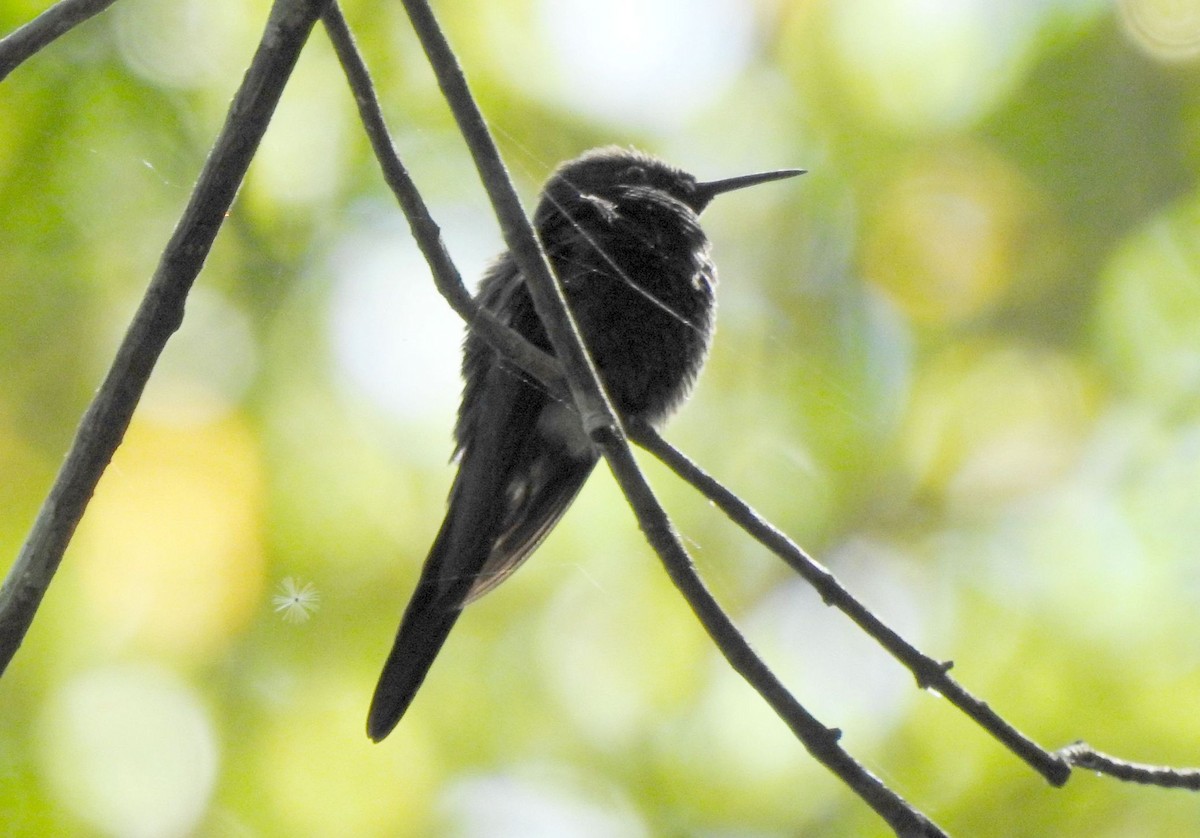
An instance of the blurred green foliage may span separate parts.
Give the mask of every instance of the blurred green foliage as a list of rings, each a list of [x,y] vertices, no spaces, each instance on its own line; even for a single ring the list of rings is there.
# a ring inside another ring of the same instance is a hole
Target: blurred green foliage
[[[667,435],[827,563],[853,590],[1025,732],[1050,749],[1080,738],[1132,760],[1200,764],[1200,645],[1200,523],[1200,10],[1152,0],[924,4],[910,0],[627,2],[457,0],[436,4],[527,201],[556,162],[597,144],[635,143],[707,178],[797,164],[806,178],[723,199],[705,215],[723,277],[719,339],[696,394]],[[318,28],[125,442],[103,480],[30,636],[0,688],[0,832],[15,835],[871,836],[888,834],[876,817],[820,769],[718,657],[660,571],[603,468],[533,562],[467,613],[398,733],[377,747],[362,732],[371,686],[444,506],[460,327],[435,293],[371,157],[331,50]],[[0,551],[15,555],[183,204],[259,34],[267,3],[124,0],[17,69],[0,87]],[[801,699],[873,770],[957,836],[1194,835],[1200,816],[1197,799],[1081,775],[1054,791],[942,701],[916,691],[910,677],[659,465],[646,465],[715,591]],[[472,169],[397,3],[357,0],[345,9],[373,69],[401,152],[433,206],[464,275],[476,275],[500,243]],[[285,622],[271,603],[287,577],[315,586],[321,603],[306,623]],[[2,0],[0,32],[28,20],[42,4]]]

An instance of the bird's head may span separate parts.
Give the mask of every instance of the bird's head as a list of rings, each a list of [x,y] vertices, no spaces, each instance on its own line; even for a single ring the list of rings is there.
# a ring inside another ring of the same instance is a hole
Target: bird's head
[[[716,195],[745,187],[802,174],[803,170],[791,169],[766,172],[706,182],[699,181],[692,175],[656,157],[634,149],[609,146],[590,150],[578,157],[561,165],[552,175],[542,192],[542,206],[565,208],[582,199],[590,200],[599,199],[619,205],[624,198],[646,189],[664,192],[699,215]]]

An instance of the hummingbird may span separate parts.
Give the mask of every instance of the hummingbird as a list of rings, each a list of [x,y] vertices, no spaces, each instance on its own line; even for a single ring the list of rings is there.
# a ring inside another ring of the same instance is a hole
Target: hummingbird
[[[533,224],[609,399],[620,415],[660,424],[688,395],[705,361],[714,331],[717,273],[699,216],[717,194],[801,174],[804,170],[786,169],[704,182],[658,158],[633,149],[604,146],[559,165],[542,189]],[[462,369],[464,389],[455,429],[458,472],[450,490],[447,514],[430,550],[377,685],[368,715],[367,734],[376,743],[388,735],[404,715],[463,608],[507,579],[536,548],[565,513],[600,458],[584,430],[574,405],[551,397],[545,388],[469,330],[464,341]],[[506,251],[489,266],[475,295],[478,303],[538,348],[554,353],[513,254]]]

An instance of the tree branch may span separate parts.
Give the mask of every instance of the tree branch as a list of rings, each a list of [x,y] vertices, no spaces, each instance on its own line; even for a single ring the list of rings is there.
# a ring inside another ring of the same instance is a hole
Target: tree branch
[[[1119,759],[1095,750],[1084,742],[1076,742],[1057,751],[1060,756],[1069,763],[1082,769],[1096,771],[1124,781],[1167,788],[1178,788],[1200,792],[1200,769],[1184,769],[1135,763]]]
[[[731,666],[758,692],[784,721],[812,756],[836,775],[873,809],[901,836],[945,836],[941,829],[848,754],[839,744],[841,730],[825,727],[796,700],[757,654],[713,597],[696,571],[691,559],[635,461],[628,445],[621,444],[606,452],[613,472],[630,502],[639,512],[638,519],[647,539],[660,556],[669,575]],[[642,510],[650,510],[651,514],[643,516]]]
[[[618,420],[605,394],[590,357],[579,339],[575,323],[538,239],[517,195],[482,115],[469,90],[465,77],[428,4],[422,0],[402,0],[404,6],[472,156],[499,223],[504,241],[525,278],[537,313],[545,328],[556,357],[565,369],[567,382],[584,427],[589,434],[597,430],[619,428]]]
[[[189,200],[104,381],[82,419],[65,460],[23,546],[0,591],[0,675],[21,644],[99,480],[122,439],[151,372],[168,339],[182,322],[185,299],[209,252],[308,35],[328,0],[276,0],[257,50]]]
[[[0,83],[15,68],[59,37],[112,5],[117,0],[62,0],[31,21],[15,30],[0,40]]]
[[[636,422],[629,425],[630,435],[639,445],[652,453],[714,503],[749,534],[781,558],[816,589],[826,605],[836,607],[912,672],[920,689],[933,689],[942,695],[1032,767],[1054,786],[1062,786],[1070,776],[1071,766],[1060,756],[1047,752],[1001,717],[986,703],[975,697],[947,674],[953,663],[936,661],[924,654],[885,624],[843,586],[829,570],[808,555],[784,534],[759,515],[756,511],[671,445],[646,423]]]
[[[409,223],[413,237],[430,267],[436,287],[457,314],[503,357],[511,360],[543,384],[556,399],[569,400],[570,395],[561,365],[554,357],[536,347],[502,322],[491,312],[478,305],[467,289],[442,240],[440,230],[394,147],[368,70],[337,2],[332,2],[323,14],[322,21],[344,71],[358,107],[360,117],[386,182],[396,197]]]

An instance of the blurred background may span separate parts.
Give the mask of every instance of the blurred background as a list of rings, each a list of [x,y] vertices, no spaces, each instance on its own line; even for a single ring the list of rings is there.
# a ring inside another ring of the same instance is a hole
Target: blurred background
[[[806,0],[447,0],[435,3],[528,205],[554,164],[597,144],[634,144],[708,179],[776,167],[805,166],[807,177],[722,198],[704,216],[722,277],[718,339],[698,389],[666,435],[823,561],[880,615],[1046,748],[1081,739],[1135,761],[1200,765],[1200,191],[1200,3],[1162,0]],[[884,836],[887,828],[809,757],[761,700],[725,665],[665,577],[603,466],[533,561],[465,614],[402,726],[381,746],[363,735],[369,694],[445,505],[462,327],[440,298],[379,175],[325,34],[317,28],[123,445],[102,483],[22,650],[0,685],[0,832],[13,835],[614,836]],[[0,87],[0,564],[15,556],[179,215],[266,19],[267,2],[124,0],[17,69]],[[1200,800],[1080,774],[1055,791],[857,632],[775,559],[649,458],[641,457],[707,581],[794,693],[872,770],[957,836],[1191,835],[1200,821]],[[397,2],[348,0],[345,10],[373,70],[399,150],[431,204],[464,277],[476,278],[501,244],[474,171]],[[42,11],[44,0],[0,0],[2,33]],[[291,593],[301,601],[280,612],[272,598]]]

